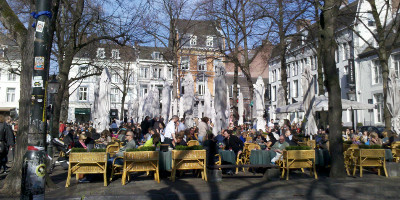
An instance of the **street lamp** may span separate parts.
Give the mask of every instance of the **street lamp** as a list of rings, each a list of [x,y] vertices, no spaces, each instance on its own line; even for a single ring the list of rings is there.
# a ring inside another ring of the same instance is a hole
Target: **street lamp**
[[[352,89],[351,89],[347,92],[348,98],[351,101],[355,101],[356,99],[356,92]],[[354,117],[353,106],[351,106],[351,114],[352,122],[352,126],[354,130],[355,131],[356,131],[355,128],[356,128],[355,126]]]

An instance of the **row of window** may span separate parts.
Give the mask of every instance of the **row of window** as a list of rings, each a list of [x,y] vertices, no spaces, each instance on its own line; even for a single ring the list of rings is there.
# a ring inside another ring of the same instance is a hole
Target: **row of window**
[[[7,80],[10,81],[16,81],[17,75],[17,74],[9,72],[7,74]],[[0,68],[0,81],[2,77],[1,74],[2,76],[1,70]]]
[[[288,78],[293,77],[299,75],[299,73],[301,73],[305,67],[311,65],[311,70],[316,70],[318,65],[318,61],[316,56],[310,56],[310,57],[302,59],[297,61],[291,62],[287,64],[287,76]],[[276,69],[271,71],[270,72],[270,78],[269,76],[270,82],[272,82],[281,81],[280,69]]]
[[[114,59],[120,59],[120,54],[119,49],[112,49],[111,52],[111,58]],[[105,55],[105,48],[98,48],[97,51],[97,58],[103,58],[103,60],[106,56]]]
[[[350,51],[351,43],[349,42],[347,43],[338,44],[338,48],[335,51],[335,59],[336,63],[338,63],[342,60],[345,61],[351,58],[351,49]]]
[[[189,44],[192,46],[196,46],[197,44],[197,36],[195,35],[189,35]],[[213,42],[214,38],[213,36],[206,36],[206,46],[208,47],[212,47],[214,46]]]

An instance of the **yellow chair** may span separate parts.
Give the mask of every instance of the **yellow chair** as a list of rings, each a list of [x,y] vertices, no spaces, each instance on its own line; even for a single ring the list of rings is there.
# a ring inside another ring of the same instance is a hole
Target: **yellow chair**
[[[187,142],[187,146],[193,146],[200,145],[199,142],[200,141],[195,140],[191,140]]]
[[[354,150],[359,148],[358,145],[354,144],[351,144],[350,147],[346,148],[348,149],[344,151],[344,162],[347,174],[348,175],[350,176],[350,172],[349,169],[355,165],[355,161]]]
[[[121,146],[120,147],[120,143],[116,142],[116,143],[108,145],[106,149],[106,152],[110,154],[110,157],[116,156],[115,155],[119,150]]]
[[[307,142],[307,146],[309,146],[313,149],[317,148],[316,147],[316,141],[314,140],[310,140],[308,141]]]
[[[393,142],[390,147],[391,149],[391,150],[393,157],[396,157],[396,150],[400,145],[400,141],[395,141],[397,142]]]
[[[282,179],[284,176],[286,171],[286,180],[289,180],[289,169],[302,169],[303,172],[303,168],[310,168],[310,175],[314,172],[315,179],[318,179],[315,166],[315,150],[284,150],[282,156],[283,156],[283,160],[280,166],[282,170]]]
[[[363,167],[378,167],[378,175],[380,175],[381,171],[380,167],[382,167],[384,171],[386,177],[388,177],[388,175],[386,169],[385,150],[383,149],[355,149],[354,152],[355,159],[354,160],[355,162],[353,172],[353,176],[355,176],[357,166],[358,168],[359,166],[360,173],[360,177],[362,177],[362,173]]]

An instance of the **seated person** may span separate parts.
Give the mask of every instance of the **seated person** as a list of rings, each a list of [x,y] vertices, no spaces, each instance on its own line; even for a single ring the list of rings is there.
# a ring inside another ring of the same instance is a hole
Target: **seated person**
[[[118,137],[117,137],[119,141],[125,141],[126,130],[122,130],[120,131],[119,132]]]
[[[123,157],[123,153],[128,149],[132,149],[136,148],[136,144],[134,139],[133,138],[133,133],[132,131],[128,131],[125,138],[126,142],[125,146],[121,147],[118,153],[113,157],[109,158],[108,162],[108,166],[112,166],[112,163],[115,158],[116,159],[115,164],[120,165],[124,164],[123,163],[123,159],[121,158],[116,158],[116,157]]]
[[[232,134],[233,132],[230,130],[224,130],[223,134],[224,138],[225,150],[233,150],[236,155],[242,152],[244,144],[238,137]]]
[[[87,138],[85,134],[81,134],[79,135],[79,139],[78,141],[74,143],[74,147],[77,148],[83,148],[87,150],[86,140]]]
[[[370,145],[380,145],[380,146],[382,145],[382,141],[378,136],[376,132],[372,132],[370,135]]]
[[[293,135],[292,135],[290,130],[286,130],[285,133],[285,141],[291,146],[297,146],[297,142],[296,144],[295,140],[293,140]]]
[[[99,139],[96,140],[96,143],[99,144],[107,145],[111,143],[112,142],[111,133],[107,130],[103,130]]]
[[[179,145],[186,146],[187,146],[187,143],[183,140],[183,136],[179,134],[178,135],[176,138],[176,142],[173,141],[174,148],[175,147]]]
[[[261,145],[267,145],[267,141],[265,137],[264,138],[260,132],[257,132],[256,136],[257,137],[253,138],[253,142],[256,144]]]
[[[328,136],[327,134],[322,134],[321,139],[317,144],[318,145],[320,149],[327,149],[327,150],[329,149]]]
[[[274,163],[277,161],[282,154],[284,149],[289,146],[289,142],[288,144],[285,140],[285,138],[282,134],[279,138],[278,142],[277,142],[272,146],[271,150],[275,152],[276,152],[276,156],[273,158],[272,158],[271,162]]]
[[[147,147],[148,146],[157,146],[160,142],[161,144],[161,140],[160,135],[159,133],[154,133],[156,134],[153,134],[149,140],[147,140],[143,146]]]

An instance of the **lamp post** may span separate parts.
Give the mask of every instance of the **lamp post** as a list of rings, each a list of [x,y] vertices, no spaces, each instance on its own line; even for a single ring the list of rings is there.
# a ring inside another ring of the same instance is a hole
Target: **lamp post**
[[[355,93],[354,89],[351,89],[347,92],[348,98],[350,101],[355,101],[356,99],[356,91]],[[352,125],[354,132],[356,129],[354,119],[354,114],[352,106],[351,108],[351,113]]]

